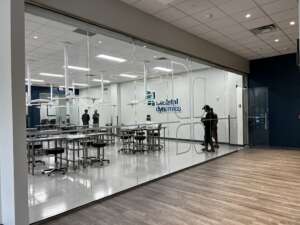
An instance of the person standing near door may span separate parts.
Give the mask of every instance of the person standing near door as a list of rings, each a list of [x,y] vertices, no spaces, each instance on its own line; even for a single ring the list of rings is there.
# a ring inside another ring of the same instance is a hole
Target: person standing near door
[[[93,126],[95,127],[99,127],[99,114],[97,110],[95,110],[93,116]]]
[[[204,146],[203,151],[214,152],[216,152],[215,151],[212,139],[212,130],[213,114],[211,110],[210,106],[206,105],[203,108],[203,109],[206,113],[206,116],[203,118],[201,120],[204,125],[205,135],[205,139],[204,143],[205,147]],[[208,145],[210,145],[211,149],[211,150],[208,149]]]
[[[85,108],[84,113],[82,116],[82,120],[83,126],[89,127],[90,116],[89,116],[87,108],[86,110]]]

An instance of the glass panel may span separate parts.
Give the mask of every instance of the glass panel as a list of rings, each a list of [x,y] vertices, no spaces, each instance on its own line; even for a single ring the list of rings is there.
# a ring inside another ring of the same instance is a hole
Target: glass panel
[[[28,120],[33,128],[38,127],[44,122],[55,119],[55,123],[45,127],[55,133],[38,131],[27,134],[39,139],[42,134],[48,140],[43,142],[32,163],[32,151],[29,151],[28,163],[30,168],[29,178],[30,222],[35,222],[118,192],[148,181],[226,154],[234,151],[238,148],[229,144],[244,144],[240,136],[243,129],[243,87],[242,76],[211,67],[187,56],[173,52],[75,20],[40,9],[29,8],[33,14],[26,13],[26,56],[29,67],[29,77],[33,79],[42,79],[40,73],[48,73],[43,78],[44,82],[29,87],[32,99],[46,99],[46,102],[38,102],[32,107],[32,101],[28,101]],[[48,167],[57,167],[53,156],[45,154],[48,148],[54,148],[57,142],[48,138],[62,138],[61,144],[64,150],[62,166],[67,167],[66,174],[54,174],[51,178],[40,173]],[[221,147],[214,152],[208,152],[204,141],[211,142],[211,138]],[[203,111],[204,105],[209,105],[209,110]],[[42,162],[39,166],[36,159]],[[28,146],[33,143],[28,140]]]
[[[259,87],[261,88],[253,88],[249,89],[249,144],[252,146],[268,146],[269,144],[269,129],[268,122],[269,118],[268,105],[268,88],[264,87]]]

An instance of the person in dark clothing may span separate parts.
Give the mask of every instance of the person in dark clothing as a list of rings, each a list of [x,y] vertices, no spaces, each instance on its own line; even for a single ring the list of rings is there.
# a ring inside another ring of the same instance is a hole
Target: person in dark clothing
[[[93,123],[94,127],[100,126],[99,125],[99,114],[97,110],[95,110],[93,116]]]
[[[213,138],[215,143],[214,146],[215,148],[219,148],[218,139],[218,116],[213,110],[213,108],[211,108],[211,111],[213,115],[212,128],[212,138]]]
[[[85,112],[82,116],[82,120],[83,126],[89,126],[90,117],[88,113],[88,110],[86,109],[83,111]]]
[[[203,108],[203,109],[206,113],[206,115],[205,117],[201,119],[202,123],[204,124],[205,136],[204,144],[205,146],[203,150],[206,151],[210,151],[214,152],[215,151],[212,139],[212,132],[213,114],[210,107],[207,105],[206,104]],[[211,150],[208,150],[208,145],[212,146],[211,147]]]

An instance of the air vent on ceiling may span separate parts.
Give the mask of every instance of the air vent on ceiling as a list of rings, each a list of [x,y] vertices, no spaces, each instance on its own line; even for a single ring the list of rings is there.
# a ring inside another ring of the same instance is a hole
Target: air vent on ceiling
[[[263,34],[270,33],[277,31],[277,28],[275,24],[269,24],[271,25],[267,25],[260,27],[249,30],[254,34],[257,35]]]
[[[94,77],[98,75],[90,74],[86,74],[87,77]]]
[[[95,33],[91,32],[78,28],[76,28],[73,32],[84,35],[86,35],[90,36],[90,37],[95,35]]]

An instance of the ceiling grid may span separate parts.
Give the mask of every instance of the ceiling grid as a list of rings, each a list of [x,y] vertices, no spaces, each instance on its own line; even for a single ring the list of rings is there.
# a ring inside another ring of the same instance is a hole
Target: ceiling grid
[[[248,59],[254,59],[296,52],[296,41],[298,37],[298,5],[297,0],[172,0],[120,0],[145,12],[153,15],[186,31],[218,45]],[[278,27],[277,32],[255,35],[250,32],[251,29],[267,25],[274,24]]]

